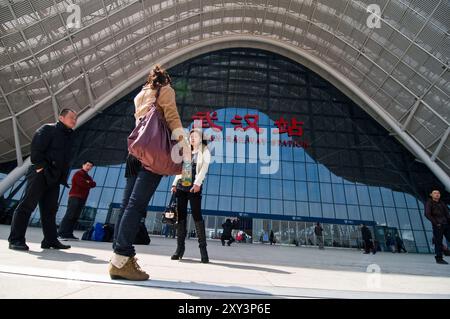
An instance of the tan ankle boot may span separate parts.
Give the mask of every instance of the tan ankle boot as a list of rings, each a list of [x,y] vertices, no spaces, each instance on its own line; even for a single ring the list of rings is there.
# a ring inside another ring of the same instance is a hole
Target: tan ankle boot
[[[149,275],[143,271],[137,263],[137,259],[134,257],[130,257],[122,256],[115,254],[112,259],[109,266],[109,272],[111,279],[119,279],[135,281],[144,281],[149,279]]]

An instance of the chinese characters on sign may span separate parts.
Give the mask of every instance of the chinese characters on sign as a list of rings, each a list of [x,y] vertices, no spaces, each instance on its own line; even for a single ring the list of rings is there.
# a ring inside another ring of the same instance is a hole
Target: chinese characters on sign
[[[263,129],[258,126],[259,115],[255,114],[248,114],[243,117],[239,115],[235,115],[231,122],[235,131],[238,130],[245,132],[248,130],[253,129],[257,134],[261,134]],[[295,118],[293,118],[289,121],[282,117],[274,122],[279,134],[286,134],[290,137],[294,136],[299,137],[303,136],[303,121],[299,121]],[[192,116],[192,120],[197,121],[197,123],[201,123],[201,128],[206,129],[210,128],[218,132],[222,132],[223,127],[214,123],[218,120],[217,111],[212,112],[198,112]],[[244,143],[252,143],[265,144],[269,141],[265,139],[259,139],[255,140],[251,138],[245,140],[236,136],[232,137],[229,136],[225,138],[227,142]],[[308,142],[289,141],[279,141],[280,146],[298,147],[309,148]],[[211,136],[211,140],[218,140],[215,136]]]

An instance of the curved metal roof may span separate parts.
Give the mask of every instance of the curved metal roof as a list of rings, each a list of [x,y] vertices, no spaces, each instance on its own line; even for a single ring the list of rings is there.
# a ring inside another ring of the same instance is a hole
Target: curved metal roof
[[[162,62],[169,67],[198,54],[228,47],[242,46],[263,48],[283,54],[306,64],[341,89],[397,137],[420,160],[429,166],[446,185],[450,185],[450,65],[450,2],[446,0],[332,0],[308,0],[248,1],[232,2],[225,0],[171,0],[159,2],[152,0],[94,0],[72,1],[81,8],[81,26],[69,29],[67,23],[73,11],[68,10],[69,0],[0,0],[0,162],[10,161],[28,153],[31,138],[35,130],[44,123],[52,122],[61,108],[70,107],[80,111],[80,124],[140,84],[153,63]],[[376,4],[381,8],[380,28],[370,28],[366,22],[374,17],[366,11],[369,4]]]

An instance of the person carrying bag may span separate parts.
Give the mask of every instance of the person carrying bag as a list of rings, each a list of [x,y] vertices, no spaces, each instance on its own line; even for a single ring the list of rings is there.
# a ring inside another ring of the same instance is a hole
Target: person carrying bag
[[[134,100],[136,109],[136,128],[129,136],[129,152],[130,164],[136,161],[133,156],[143,161],[141,166],[135,165],[128,170],[127,186],[124,191],[124,197],[122,203],[122,212],[119,217],[113,245],[114,252],[109,265],[109,272],[111,279],[140,280],[149,280],[149,275],[140,268],[135,257],[136,253],[133,243],[139,230],[140,219],[145,216],[149,202],[156,190],[163,175],[178,173],[181,169],[181,164],[177,169],[170,155],[172,144],[165,138],[173,136],[186,150],[187,146],[187,137],[182,125],[176,105],[175,92],[171,86],[171,80],[169,74],[157,64],[151,71],[146,84]],[[190,152],[183,152],[183,158],[190,161],[191,157]],[[166,158],[169,163],[158,163],[162,158]],[[156,128],[150,127],[150,123],[156,124]],[[144,138],[147,144],[143,144]]]
[[[193,185],[188,186],[184,186],[182,182],[182,175],[176,176],[172,185],[172,193],[176,194],[177,200],[178,221],[177,226],[177,247],[175,252],[171,259],[176,260],[182,259],[185,250],[185,246],[187,215],[187,206],[189,201],[191,208],[192,216],[194,220],[200,251],[202,263],[208,263],[209,259],[206,247],[207,247],[205,225],[201,211],[202,185],[208,171],[211,155],[207,145],[204,144],[202,133],[199,129],[194,129],[190,131],[190,141],[192,148],[192,175]]]

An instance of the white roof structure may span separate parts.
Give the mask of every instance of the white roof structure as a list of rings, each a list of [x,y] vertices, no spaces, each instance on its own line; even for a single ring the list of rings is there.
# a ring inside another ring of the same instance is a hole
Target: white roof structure
[[[305,65],[335,85],[371,115],[397,138],[421,161],[425,163],[450,191],[450,0],[262,0],[233,2],[225,0],[73,0],[0,0],[0,162],[10,161],[28,154],[33,133],[42,124],[54,121],[60,109],[69,107],[80,111],[79,124],[84,123],[98,112],[140,85],[154,63],[162,63],[167,68],[200,54],[225,48],[240,47],[260,48],[288,57]],[[69,25],[77,21],[79,11],[80,25]]]

